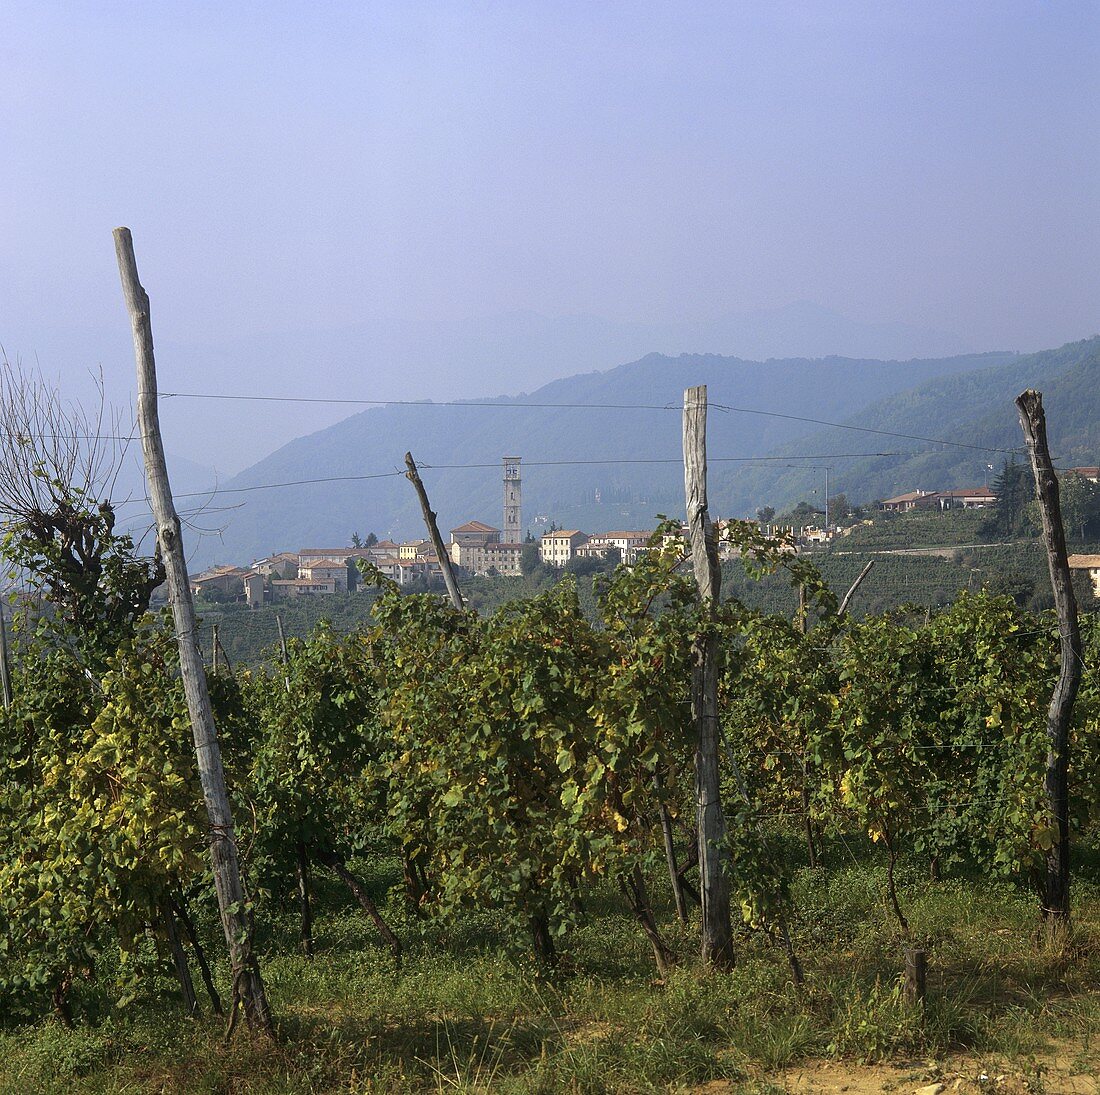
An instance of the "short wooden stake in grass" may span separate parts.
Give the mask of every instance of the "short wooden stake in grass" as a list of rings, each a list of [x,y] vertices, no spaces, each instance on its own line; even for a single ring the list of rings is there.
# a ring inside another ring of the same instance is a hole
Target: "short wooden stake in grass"
[[[720,661],[718,638],[713,627],[705,625],[692,647],[691,709],[696,731],[695,780],[702,917],[702,958],[718,969],[731,969],[734,964],[731,920],[727,830],[720,790],[718,692]],[[708,513],[706,447],[707,386],[697,386],[684,391],[683,438],[686,508],[690,547],[700,600],[708,617],[712,618],[719,597],[721,576],[716,531]]]
[[[249,1026],[273,1035],[273,1025],[260,970],[254,954],[246,898],[241,878],[233,820],[201,651],[197,639],[197,625],[182,540],[181,526],[171,494],[159,422],[157,387],[149,299],[140,283],[130,230],[124,227],[114,230],[114,241],[125,299],[131,321],[137,368],[138,416],[149,495],[166,573],[180,659],[180,671],[192,726],[198,771],[208,816],[208,832],[212,871],[232,972],[232,1000],[228,1035],[234,1030],[241,1010]]]
[[[914,1005],[923,1004],[926,996],[927,986],[927,954],[925,950],[916,948],[908,948],[905,954],[905,970],[903,988],[903,993],[907,1002]]]

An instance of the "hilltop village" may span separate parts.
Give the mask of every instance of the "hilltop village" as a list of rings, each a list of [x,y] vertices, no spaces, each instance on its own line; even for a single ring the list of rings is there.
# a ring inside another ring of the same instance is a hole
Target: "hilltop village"
[[[253,562],[250,566],[219,565],[191,577],[192,594],[214,601],[245,601],[250,608],[304,596],[325,596],[355,591],[358,585],[360,560],[370,564],[402,588],[423,589],[442,583],[442,568],[430,538],[420,538],[399,542],[371,537],[365,542],[346,547],[304,548],[296,552],[282,552]],[[492,576],[519,577],[523,571],[525,551],[532,560],[560,571],[581,560],[634,562],[652,538],[653,530],[615,530],[597,533],[551,527],[537,540],[522,531],[521,457],[503,457],[503,529],[472,519],[450,530],[447,551],[457,574],[466,577]],[[814,526],[781,529],[795,543],[826,539],[825,530]]]
[[[251,608],[300,597],[326,596],[353,592],[360,586],[360,560],[372,566],[406,590],[426,589],[442,584],[442,567],[429,538],[416,538],[399,542],[371,537],[348,546],[304,548],[280,552],[252,562],[249,566],[217,565],[191,577],[192,594],[206,600],[244,602]],[[523,531],[521,457],[503,457],[503,529],[474,519],[450,529],[446,552],[460,577],[502,576],[521,577],[525,566],[539,563],[556,571],[575,568],[585,561],[633,563],[652,539],[652,529],[615,529],[596,533],[551,526],[537,538]],[[989,486],[941,490],[916,489],[875,503],[871,513],[882,515],[983,509],[996,503],[998,497]],[[771,524],[772,510],[760,511],[760,522],[770,534],[784,536],[795,550],[823,545],[851,533],[863,516],[843,504],[843,512],[828,513],[805,506],[802,524]],[[1080,467],[1065,473],[1095,484],[1100,481],[1100,467]],[[719,530],[727,523],[719,519]]]

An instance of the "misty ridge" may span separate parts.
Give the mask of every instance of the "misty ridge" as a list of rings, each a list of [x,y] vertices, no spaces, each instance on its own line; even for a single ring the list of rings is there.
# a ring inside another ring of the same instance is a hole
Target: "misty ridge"
[[[396,538],[417,534],[421,523],[415,498],[397,469],[406,448],[420,461],[444,530],[472,518],[499,524],[499,459],[506,452],[523,456],[526,526],[538,515],[562,525],[594,530],[652,526],[658,514],[678,515],[683,506],[680,423],[677,408],[685,386],[705,382],[714,409],[708,430],[712,509],[721,516],[749,516],[763,505],[782,507],[823,491],[822,466],[830,465],[832,492],[865,502],[910,489],[943,489],[986,484],[994,475],[985,452],[863,432],[867,429],[1015,450],[1020,446],[1013,397],[1026,386],[1043,388],[1050,413],[1052,442],[1069,462],[1092,463],[1100,443],[1095,384],[1100,338],[1030,355],[1000,352],[904,361],[837,358],[752,361],[707,354],[670,356],[655,353],[616,368],[556,380],[522,396],[494,397],[489,405],[422,405],[374,407],[283,446],[211,493],[211,508],[240,507],[211,515],[221,534],[193,541],[193,563],[246,562],[278,550],[345,542],[355,530]],[[323,478],[345,481],[253,490],[266,484]],[[860,429],[822,428],[799,418],[836,422]],[[238,413],[255,413],[243,402]]]

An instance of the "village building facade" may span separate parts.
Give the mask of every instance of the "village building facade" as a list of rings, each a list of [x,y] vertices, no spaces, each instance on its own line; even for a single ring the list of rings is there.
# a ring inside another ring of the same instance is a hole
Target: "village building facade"
[[[1085,572],[1090,580],[1094,595],[1100,598],[1100,555],[1075,554],[1068,557],[1068,562],[1071,569]]]
[[[618,530],[604,533],[591,534],[586,541],[575,548],[573,554],[575,558],[605,558],[613,551],[618,551],[618,560],[631,566],[635,563],[639,554],[646,549],[652,532],[641,530],[628,531]]]
[[[353,568],[354,564],[349,561],[340,561],[333,559],[316,559],[299,565],[297,578],[313,583],[325,583],[332,582],[335,593],[347,593],[350,588],[354,588]]]
[[[244,580],[252,575],[251,569],[227,565],[219,565],[210,568],[198,575],[190,577],[189,582],[192,594],[197,597],[213,595],[228,598],[244,596]]]
[[[557,530],[546,533],[541,538],[539,551],[542,562],[551,567],[558,569],[564,568],[572,559],[577,548],[588,541],[588,536],[583,531],[575,530]]]

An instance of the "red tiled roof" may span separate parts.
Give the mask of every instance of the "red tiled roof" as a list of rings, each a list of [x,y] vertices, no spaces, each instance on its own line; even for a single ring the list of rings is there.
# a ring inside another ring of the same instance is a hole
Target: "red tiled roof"
[[[883,505],[890,504],[895,504],[910,501],[916,501],[928,497],[931,492],[920,490],[914,490],[895,497],[883,500]]]
[[[473,532],[499,532],[500,530],[494,527],[476,520],[472,520],[451,530],[452,533]]]
[[[229,577],[244,577],[252,575],[252,571],[247,568],[241,568],[231,565],[214,566],[196,576],[189,577],[190,582],[194,583]]]

